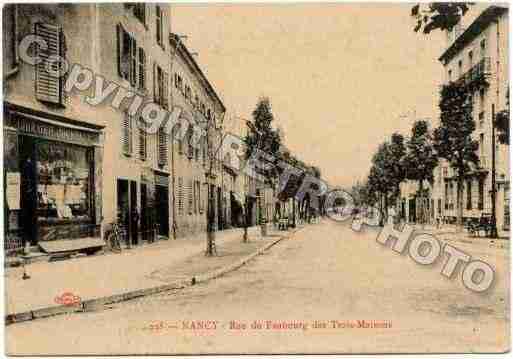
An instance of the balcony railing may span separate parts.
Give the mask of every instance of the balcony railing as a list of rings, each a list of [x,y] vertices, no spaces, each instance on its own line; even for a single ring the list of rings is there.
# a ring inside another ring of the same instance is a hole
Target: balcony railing
[[[465,73],[458,78],[457,82],[458,84],[467,86],[475,82],[480,79],[482,79],[491,74],[491,64],[490,57],[484,57],[477,63]]]

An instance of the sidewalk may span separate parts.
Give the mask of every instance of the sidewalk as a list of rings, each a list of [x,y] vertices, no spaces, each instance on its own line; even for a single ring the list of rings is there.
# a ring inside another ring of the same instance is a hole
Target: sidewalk
[[[190,285],[193,277],[199,282],[221,275],[223,271],[232,270],[242,260],[272,245],[293,232],[280,232],[269,228],[268,236],[264,238],[260,237],[260,227],[252,227],[248,229],[249,243],[242,243],[243,229],[235,229],[215,233],[218,256],[205,258],[206,233],[192,237],[159,242],[145,247],[125,250],[121,253],[79,258],[60,262],[40,262],[31,264],[26,267],[30,279],[22,280],[23,267],[9,268],[5,271],[6,305],[7,322],[22,321],[67,312],[87,310],[86,306],[95,304],[103,299],[112,302],[119,301]],[[61,305],[55,299],[65,293],[70,293],[81,302],[76,305]]]
[[[479,236],[473,236],[468,233],[466,229],[453,225],[443,224],[438,229],[436,225],[427,224],[423,226],[418,224],[409,224],[414,227],[416,232],[425,232],[436,236],[445,241],[453,241],[472,244],[476,243],[489,245],[496,244],[500,246],[509,246],[509,232],[503,231],[499,231],[499,239],[492,239],[488,237],[484,237],[484,233]]]

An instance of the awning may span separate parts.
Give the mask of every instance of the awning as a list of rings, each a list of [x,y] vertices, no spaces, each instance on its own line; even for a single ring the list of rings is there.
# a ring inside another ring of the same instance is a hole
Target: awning
[[[81,238],[70,240],[41,241],[38,244],[41,249],[45,252],[49,254],[69,252],[76,251],[89,248],[101,247],[105,245],[105,241],[98,237],[87,237],[85,238]]]

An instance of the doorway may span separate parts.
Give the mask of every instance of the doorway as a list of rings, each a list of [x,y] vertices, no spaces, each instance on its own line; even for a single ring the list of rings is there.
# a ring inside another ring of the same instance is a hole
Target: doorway
[[[117,179],[117,220],[126,230],[126,239],[127,245],[133,244],[133,245],[137,244],[139,214],[137,210],[137,182],[123,179]]]
[[[23,234],[23,246],[27,243],[33,245],[37,245],[37,190],[36,185],[37,181],[36,174],[36,160],[35,155],[36,153],[35,142],[33,138],[25,136],[20,136],[19,141],[19,154],[21,174],[20,217]]]
[[[168,237],[169,235],[169,202],[168,200],[169,196],[169,192],[168,187],[157,185],[156,188],[156,205],[158,228],[159,228],[158,233],[160,235]]]

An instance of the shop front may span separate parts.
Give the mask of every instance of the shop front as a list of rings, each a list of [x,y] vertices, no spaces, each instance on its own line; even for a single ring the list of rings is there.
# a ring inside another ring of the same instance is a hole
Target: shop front
[[[27,244],[41,247],[45,252],[76,250],[101,247],[102,243],[100,238],[101,208],[102,127],[86,123],[74,121],[35,111],[12,106],[5,106],[4,146],[5,212],[5,230],[6,240],[5,249],[9,252],[19,250]]]

